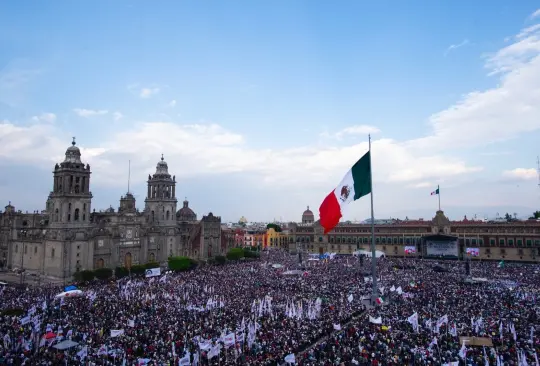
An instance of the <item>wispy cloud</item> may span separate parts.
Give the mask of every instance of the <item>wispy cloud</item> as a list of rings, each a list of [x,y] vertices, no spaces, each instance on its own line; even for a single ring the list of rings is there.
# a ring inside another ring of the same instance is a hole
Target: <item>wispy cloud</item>
[[[338,131],[334,133],[330,133],[326,131],[320,134],[321,137],[326,138],[343,139],[344,137],[361,135],[365,135],[379,133],[380,131],[379,129],[373,126],[365,125],[355,125],[343,129]]]
[[[152,96],[160,92],[160,89],[158,88],[142,88],[140,91],[139,96],[144,99],[150,98]]]
[[[531,14],[530,19],[534,19],[535,18],[540,17],[540,9],[537,10]]]
[[[175,107],[177,103],[176,100],[171,100],[173,101],[170,101],[168,105],[170,106],[168,107]]]
[[[72,110],[81,117],[87,118],[100,115],[105,115],[109,112],[106,110],[94,110],[86,109],[76,108]]]
[[[538,173],[536,169],[532,168],[516,168],[516,169],[504,171],[502,175],[505,178],[513,180],[529,180],[536,179],[538,175]]]
[[[56,121],[56,115],[53,113],[43,113],[39,115],[37,115],[32,117],[32,120],[36,122],[43,122],[52,123]]]
[[[457,44],[453,44],[448,47],[444,53],[444,56],[447,56],[450,52],[465,46],[471,43],[468,41],[470,40],[466,39],[461,42],[462,43]]]
[[[124,117],[123,114],[117,111],[118,112],[114,112],[113,116],[115,121],[118,121]]]

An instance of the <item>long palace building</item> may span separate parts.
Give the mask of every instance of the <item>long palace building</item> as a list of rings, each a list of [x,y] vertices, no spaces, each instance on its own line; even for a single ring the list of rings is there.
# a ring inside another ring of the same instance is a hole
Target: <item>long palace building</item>
[[[386,256],[414,257],[418,256],[429,257],[451,257],[487,260],[504,260],[534,262],[540,262],[540,221],[536,220],[491,223],[473,220],[451,221],[445,216],[443,211],[437,211],[432,220],[396,220],[391,223],[375,225],[376,250],[384,252]],[[371,224],[341,223],[327,235],[323,235],[323,229],[315,219],[313,212],[309,208],[303,213],[301,223],[289,225],[281,236],[271,238],[268,243],[269,246],[287,247],[290,251],[301,250],[312,253],[334,252],[338,254],[351,254],[358,249],[369,250],[371,241]]]

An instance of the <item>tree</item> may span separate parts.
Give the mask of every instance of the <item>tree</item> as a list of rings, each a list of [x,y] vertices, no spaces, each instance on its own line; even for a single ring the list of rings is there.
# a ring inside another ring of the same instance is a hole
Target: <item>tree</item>
[[[116,267],[115,270],[115,274],[116,278],[120,279],[121,278],[127,277],[129,274],[129,272],[127,268],[123,267]]]
[[[177,257],[170,257],[168,260],[168,266],[170,270],[177,271],[186,271],[193,268],[195,265],[196,267],[196,262],[191,259],[192,258],[179,256]]]
[[[508,213],[505,213],[505,216],[504,216],[507,221],[511,221],[512,220],[512,216]]]
[[[148,269],[158,268],[160,267],[159,263],[155,262],[149,262],[145,264],[145,268]]]
[[[225,256],[224,256],[219,255],[214,258],[216,264],[222,265],[220,264],[225,264],[226,260]]]
[[[270,223],[268,224],[267,225],[267,229],[268,229],[272,228],[273,229],[277,232],[281,232],[282,230],[280,226],[274,223]]]
[[[102,280],[106,280],[112,277],[113,273],[113,270],[109,268],[99,268],[94,271],[94,276],[98,279]]]
[[[90,281],[94,279],[95,275],[93,271],[89,270],[84,270],[80,272],[80,277],[82,281]]]
[[[537,219],[535,220],[540,220],[540,211],[535,211],[534,213],[533,211],[533,215],[528,219],[534,220]]]
[[[244,257],[244,249],[242,248],[231,248],[227,254],[227,259],[232,260],[238,260]]]

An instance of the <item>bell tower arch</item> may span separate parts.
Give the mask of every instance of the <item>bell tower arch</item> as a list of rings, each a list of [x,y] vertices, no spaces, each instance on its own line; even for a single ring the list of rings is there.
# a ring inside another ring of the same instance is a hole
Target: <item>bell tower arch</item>
[[[80,149],[76,146],[75,137],[73,137],[72,145],[66,150],[64,162],[55,165],[53,173],[53,189],[48,198],[47,203],[47,210],[49,214],[49,223],[52,228],[85,226],[90,224],[90,218],[92,194],[90,191],[90,177],[91,173],[90,166],[82,162]]]
[[[168,171],[168,166],[162,155],[156,167],[156,171],[153,176],[149,175],[148,180],[147,196],[145,200],[145,214],[148,223],[158,226],[175,226],[176,222],[176,209],[177,205],[176,190],[176,184],[175,177],[170,175]]]

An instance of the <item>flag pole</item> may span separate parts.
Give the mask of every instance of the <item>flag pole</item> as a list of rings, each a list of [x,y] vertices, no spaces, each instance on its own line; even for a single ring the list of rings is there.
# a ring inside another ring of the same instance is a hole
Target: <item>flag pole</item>
[[[371,241],[372,263],[372,305],[374,305],[378,296],[377,275],[377,263],[375,241],[375,231],[374,216],[373,193],[372,165],[371,150],[371,137],[372,136],[368,135],[369,142],[370,164],[370,181],[371,191],[370,195],[371,203]]]
[[[437,189],[438,193],[438,210],[441,211],[440,196],[440,189],[439,184]]]

